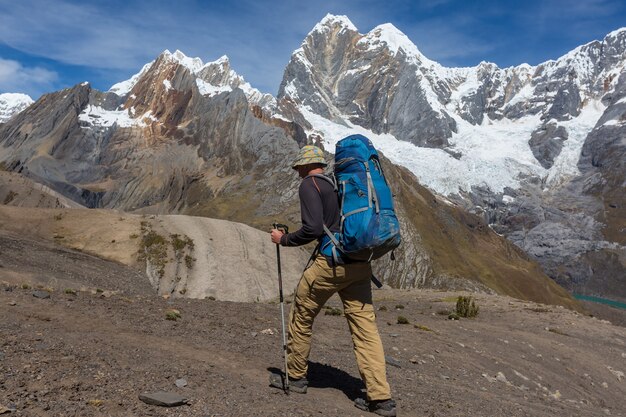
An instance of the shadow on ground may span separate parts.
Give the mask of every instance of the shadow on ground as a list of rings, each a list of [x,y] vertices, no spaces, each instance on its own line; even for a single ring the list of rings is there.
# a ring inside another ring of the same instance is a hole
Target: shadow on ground
[[[357,397],[364,397],[365,387],[361,379],[357,378],[342,370],[329,365],[313,362],[309,362],[308,378],[309,382],[309,387],[314,388],[331,388],[336,389],[344,393],[350,400],[354,401]],[[274,373],[283,374],[283,370],[273,367],[269,367],[267,371]]]

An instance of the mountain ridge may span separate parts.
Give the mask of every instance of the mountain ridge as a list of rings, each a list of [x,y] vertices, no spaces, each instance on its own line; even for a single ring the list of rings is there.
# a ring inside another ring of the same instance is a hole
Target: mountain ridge
[[[305,143],[317,143],[331,151],[335,140],[355,131],[366,134],[393,162],[407,165],[420,182],[448,197],[442,199],[481,216],[486,224],[531,254],[560,282],[550,265],[598,249],[622,250],[607,246],[600,230],[603,223],[593,219],[599,207],[591,196],[579,219],[568,224],[567,207],[559,208],[562,218],[552,226],[550,261],[541,261],[541,225],[553,204],[544,195],[543,186],[548,170],[542,164],[566,175],[553,180],[555,190],[567,189],[567,178],[580,172],[572,159],[597,120],[620,106],[621,95],[610,101],[581,99],[580,86],[597,92],[598,82],[572,82],[559,64],[548,67],[556,79],[536,78],[534,89],[527,88],[532,67],[523,64],[509,74],[491,64],[482,63],[452,76],[449,68],[432,74],[427,67],[444,68],[425,58],[418,63],[406,61],[407,38],[390,25],[381,25],[362,36],[347,18],[329,15],[308,34],[286,69],[278,98],[257,95],[231,67],[226,57],[209,63],[166,51],[129,80],[114,85],[109,92],[99,92],[82,83],[71,90],[75,104],[69,114],[78,113],[76,120],[61,111],[69,131],[47,132],[26,127],[30,118],[44,118],[48,110],[17,114],[12,123],[0,127],[4,147],[0,147],[0,158],[10,170],[22,171],[91,207],[112,207],[161,213],[173,211],[245,221],[260,227],[278,213],[272,206],[273,197],[287,205],[287,217],[297,223],[297,208],[294,198],[296,179],[284,175],[290,172],[286,156]],[[79,164],[59,165],[44,154],[63,160],[75,149],[74,162],[86,151],[99,168]],[[592,237],[577,236],[570,252],[559,252],[559,235],[578,229]],[[413,144],[393,135],[412,131],[427,133]],[[421,267],[407,285],[417,285],[431,269]],[[620,64],[611,60],[617,51],[605,53],[608,67]],[[621,82],[614,76],[607,84],[617,92]],[[534,91],[543,88],[541,106],[533,97]],[[384,75],[369,76],[377,65],[385,70]],[[274,188],[272,196],[260,194],[255,189]],[[67,99],[68,91],[42,102]],[[616,31],[613,36],[620,47],[624,31]],[[519,235],[525,228],[533,229],[537,236]],[[497,101],[508,105],[500,111],[491,105]],[[457,194],[441,192],[440,183]],[[182,161],[182,169],[173,169],[171,165]],[[250,199],[251,194],[263,200],[259,203]],[[56,119],[44,124],[60,126]],[[495,192],[488,183],[499,184]],[[31,149],[19,147],[27,141]],[[514,144],[502,141],[508,136]]]

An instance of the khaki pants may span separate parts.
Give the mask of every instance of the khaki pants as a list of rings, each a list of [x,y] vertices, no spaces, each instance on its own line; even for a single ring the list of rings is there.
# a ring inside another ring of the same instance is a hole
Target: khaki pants
[[[383,348],[377,327],[372,303],[371,278],[371,265],[367,263],[353,264],[331,268],[323,256],[318,256],[310,267],[306,269],[296,289],[295,300],[289,317],[288,352],[288,365],[290,378],[298,379],[306,376],[313,323],[315,318],[329,298],[337,291],[341,299],[352,337],[357,364],[362,378],[366,386],[368,401],[391,399],[390,389],[386,379],[386,368]]]

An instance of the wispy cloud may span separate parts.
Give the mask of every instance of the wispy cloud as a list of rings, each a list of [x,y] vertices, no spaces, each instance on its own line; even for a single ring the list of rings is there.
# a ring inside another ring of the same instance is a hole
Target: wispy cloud
[[[511,66],[526,61],[535,63],[540,57],[555,58],[568,49],[616,28],[606,22],[620,20],[616,10],[624,11],[623,0],[528,0],[521,2],[482,1],[479,8],[474,2],[463,0],[438,0],[426,1],[404,0],[320,0],[309,2],[286,0],[240,0],[229,2],[186,0],[171,2],[147,0],[108,0],[104,2],[88,2],[77,0],[34,0],[0,1],[0,42],[26,55],[48,59],[60,63],[88,68],[109,85],[131,75],[165,49],[179,49],[191,56],[198,56],[206,61],[216,59],[225,53],[229,56],[235,70],[254,86],[268,92],[276,92],[292,51],[298,47],[309,30],[328,12],[347,15],[363,34],[381,23],[391,22],[406,34],[426,56],[447,65],[474,65],[484,59]],[[545,39],[565,41],[549,49]],[[59,69],[66,81],[66,71]]]
[[[58,79],[58,73],[39,67],[25,67],[17,61],[0,59],[0,92],[20,92],[28,94],[35,99],[39,97],[43,92],[52,90],[55,83]]]

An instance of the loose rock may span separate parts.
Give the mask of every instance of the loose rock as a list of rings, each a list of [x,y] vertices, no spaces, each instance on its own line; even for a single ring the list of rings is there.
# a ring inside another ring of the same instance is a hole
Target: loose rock
[[[386,355],[385,358],[386,363],[392,366],[399,368],[401,368],[401,366],[400,362],[392,357]]]
[[[33,296],[37,298],[44,299],[48,299],[50,298],[50,294],[46,291],[37,290],[32,293]]]
[[[186,380],[187,379],[182,378],[175,380],[175,385],[180,388],[187,386],[188,384]]]
[[[158,391],[151,393],[143,393],[138,396],[140,400],[147,404],[166,407],[173,407],[187,404],[188,400],[174,393],[162,391]]]

